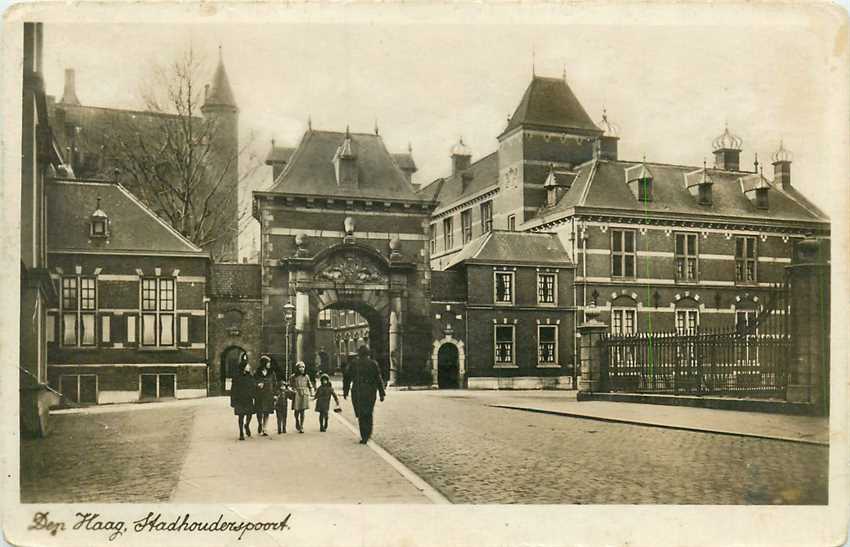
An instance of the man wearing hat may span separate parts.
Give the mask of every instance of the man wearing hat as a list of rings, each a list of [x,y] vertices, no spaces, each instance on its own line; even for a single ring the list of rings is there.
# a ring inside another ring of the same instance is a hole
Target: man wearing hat
[[[365,346],[359,346],[356,358],[349,362],[344,376],[343,395],[346,400],[350,390],[352,397],[352,403],[355,414],[358,420],[361,438],[360,444],[366,444],[371,436],[373,425],[373,411],[376,400],[376,393],[382,402],[385,397],[385,392],[383,380],[377,362],[369,358],[369,349]]]

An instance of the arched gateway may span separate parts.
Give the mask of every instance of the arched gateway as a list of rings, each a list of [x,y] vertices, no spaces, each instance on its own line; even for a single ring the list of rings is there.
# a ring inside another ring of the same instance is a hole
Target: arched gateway
[[[262,248],[263,342],[265,351],[281,356],[282,362],[315,361],[317,349],[316,332],[320,311],[327,309],[352,309],[368,320],[370,348],[390,381],[420,378],[430,369],[430,315],[428,231],[433,202],[417,193],[377,134],[328,132],[309,129],[268,192],[254,192],[253,213],[261,225]],[[291,320],[287,322],[288,303],[295,307]]]

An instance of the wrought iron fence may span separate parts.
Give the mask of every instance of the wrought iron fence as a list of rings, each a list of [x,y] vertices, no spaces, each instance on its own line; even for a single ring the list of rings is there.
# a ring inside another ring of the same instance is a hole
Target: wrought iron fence
[[[607,335],[602,338],[602,389],[616,391],[703,395],[707,394],[730,395],[746,397],[784,397],[788,374],[788,356],[791,343],[788,325],[789,310],[786,284],[776,286],[770,293],[769,300],[755,318],[733,329],[699,330],[687,333],[675,332],[651,332],[621,335]]]

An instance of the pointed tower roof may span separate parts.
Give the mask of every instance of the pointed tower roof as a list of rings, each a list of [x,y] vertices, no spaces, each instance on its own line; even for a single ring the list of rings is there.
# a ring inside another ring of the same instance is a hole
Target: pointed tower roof
[[[204,107],[219,106],[224,106],[236,108],[236,104],[226,71],[222,57],[221,46],[219,46],[219,59],[218,64],[208,91],[205,97]]]
[[[597,134],[603,133],[593,122],[567,83],[564,78],[547,78],[534,75],[514,113],[510,118],[503,135],[522,125],[530,125],[561,129],[570,129]]]

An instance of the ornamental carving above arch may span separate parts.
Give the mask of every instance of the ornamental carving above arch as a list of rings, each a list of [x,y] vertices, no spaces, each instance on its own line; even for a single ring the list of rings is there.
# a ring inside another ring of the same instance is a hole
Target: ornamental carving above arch
[[[384,283],[388,282],[388,276],[370,259],[353,253],[335,254],[321,265],[320,269],[315,275],[316,280],[338,283]]]

